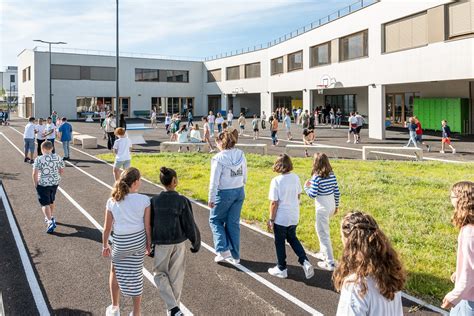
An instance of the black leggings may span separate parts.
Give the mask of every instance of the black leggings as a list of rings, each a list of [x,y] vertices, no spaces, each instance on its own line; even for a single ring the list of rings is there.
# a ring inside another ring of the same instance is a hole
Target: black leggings
[[[37,154],[38,156],[42,155],[41,144],[42,146],[42,143],[46,140],[37,139]]]
[[[114,132],[107,132],[107,147],[110,151],[112,149],[115,141],[115,136]]]

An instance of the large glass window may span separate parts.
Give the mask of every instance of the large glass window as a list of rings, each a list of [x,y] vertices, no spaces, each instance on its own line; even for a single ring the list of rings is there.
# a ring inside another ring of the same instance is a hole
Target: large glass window
[[[113,67],[82,66],[70,65],[65,65],[53,64],[51,69],[52,75],[52,79],[67,80],[92,80],[111,81],[115,81],[115,68]]]
[[[114,111],[112,97],[76,97],[76,108],[77,118],[84,118],[84,112],[99,112],[102,110],[108,111],[110,110]]]
[[[367,30],[357,33],[339,39],[340,60],[342,61],[354,59],[362,57],[368,56],[368,30]]]
[[[216,113],[220,111],[221,107],[221,95],[208,95],[208,111],[213,111],[213,113]]]
[[[240,66],[234,66],[232,67],[227,67],[226,70],[226,80],[236,80],[240,79]]]
[[[158,69],[146,69],[136,68],[135,71],[135,81],[145,81],[158,82],[159,80]]]
[[[271,75],[273,75],[283,73],[284,69],[283,64],[283,56],[280,57],[276,58],[275,58],[271,60]]]
[[[288,55],[288,69],[289,73],[291,71],[298,70],[303,68],[303,51],[299,51]]]
[[[260,62],[256,62],[258,63],[246,64],[245,67],[245,78],[258,78],[262,75],[260,73],[261,69],[260,66]]]
[[[330,64],[331,57],[330,42],[329,42],[327,43],[326,43],[311,47],[310,51],[311,53],[311,67],[314,67],[323,65]]]
[[[189,82],[189,72],[184,70],[159,70],[159,81],[164,82],[180,82],[185,83]]]
[[[208,82],[217,82],[221,81],[221,69],[216,69],[214,70],[209,70],[208,73]]]
[[[348,94],[350,95],[326,95],[325,98],[325,105],[328,105],[333,108],[334,108],[336,112],[339,107],[343,113],[344,119],[344,121],[347,120],[347,115],[348,117],[351,112],[353,112],[357,111],[356,102],[356,95],[352,94]]]

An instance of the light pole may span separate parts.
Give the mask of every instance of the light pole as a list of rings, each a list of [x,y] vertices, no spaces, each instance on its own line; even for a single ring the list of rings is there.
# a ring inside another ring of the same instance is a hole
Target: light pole
[[[44,43],[49,45],[49,115],[52,115],[53,110],[52,109],[52,69],[51,64],[52,66],[51,59],[51,45],[53,44],[57,45],[64,44],[68,44],[64,42],[53,42],[41,40],[34,40],[35,42],[39,42]]]
[[[115,107],[116,117],[116,127],[120,126],[119,125],[119,104],[120,100],[119,93],[119,0],[116,0],[116,103]]]

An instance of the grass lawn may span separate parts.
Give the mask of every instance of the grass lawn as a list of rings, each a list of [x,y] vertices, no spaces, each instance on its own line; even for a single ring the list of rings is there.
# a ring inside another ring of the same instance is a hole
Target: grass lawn
[[[409,277],[406,287],[406,292],[438,305],[444,296],[453,286],[449,279],[451,273],[455,271],[457,238],[457,231],[450,223],[452,208],[449,199],[449,189],[452,184],[461,180],[474,180],[474,164],[459,165],[431,162],[358,161],[354,160],[333,160],[332,165],[339,182],[341,191],[340,212],[331,221],[331,235],[336,258],[340,257],[342,247],[339,232],[339,224],[343,215],[352,210],[360,210],[373,215],[381,227],[389,237],[398,251],[409,273]],[[177,171],[180,182],[178,188],[181,193],[201,201],[207,201],[211,156],[207,154],[182,154],[135,154],[132,159],[132,165],[138,168],[146,178],[159,183],[159,168],[164,165],[173,168]],[[267,197],[270,180],[276,175],[271,169],[275,156],[246,155],[249,168],[248,183],[246,187],[246,198],[242,213],[242,218],[263,228],[268,217],[268,202]],[[315,218],[313,200],[302,194],[300,223],[298,227],[298,236],[307,248],[316,252],[320,246],[314,228]],[[310,176],[312,159],[294,158],[295,173],[299,175],[302,183]],[[109,161],[113,160],[111,153],[99,157]]]

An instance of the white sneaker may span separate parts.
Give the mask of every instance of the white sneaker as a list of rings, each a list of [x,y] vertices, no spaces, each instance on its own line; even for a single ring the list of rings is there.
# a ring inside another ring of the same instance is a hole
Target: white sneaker
[[[230,263],[235,265],[240,264],[240,259],[231,258],[227,260],[230,262]]]
[[[218,252],[216,258],[215,256],[214,260],[216,263],[224,261],[224,260],[232,258],[232,256],[229,250],[222,252]]]
[[[106,310],[106,316],[120,316],[120,311],[119,306],[117,306],[109,305]]]
[[[453,149],[452,152],[454,155],[456,153],[456,149]]]
[[[327,258],[326,254],[322,252],[319,252],[314,255],[315,257],[316,258],[321,261],[325,261]]]
[[[346,143],[350,143],[352,141],[348,140],[347,139]]]
[[[326,261],[321,261],[317,263],[318,267],[324,270],[330,271],[334,271],[335,267],[335,264],[333,263],[331,264]]]
[[[305,260],[303,264],[303,269],[305,273],[306,279],[309,279],[314,276],[314,269],[313,267],[308,260]]]
[[[281,270],[277,267],[279,266],[274,266],[276,267],[270,268],[268,269],[268,273],[273,276],[275,276],[279,278],[287,278],[287,269]]]
[[[445,154],[445,151],[441,150],[440,152],[441,154]]]

